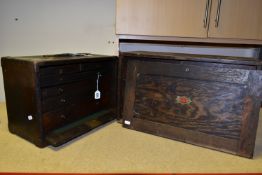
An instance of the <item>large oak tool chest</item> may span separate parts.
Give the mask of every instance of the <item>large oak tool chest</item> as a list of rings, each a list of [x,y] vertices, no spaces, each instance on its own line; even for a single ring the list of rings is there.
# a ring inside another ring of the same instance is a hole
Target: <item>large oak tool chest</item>
[[[261,61],[251,58],[243,58],[181,54],[142,52],[121,53],[123,64],[123,71],[122,82],[125,82],[125,88],[122,101],[124,102],[122,111],[124,127],[173,139],[206,147],[250,158],[253,156],[259,114],[262,98],[262,82]]]
[[[116,92],[117,82],[116,84],[117,68],[116,57],[87,54],[61,54],[59,55],[51,55],[24,57],[6,57],[2,58],[2,62],[8,119],[8,123],[10,132],[14,133],[30,141],[39,147],[43,147],[50,144],[54,146],[60,145],[92,129],[112,120],[116,117]]]

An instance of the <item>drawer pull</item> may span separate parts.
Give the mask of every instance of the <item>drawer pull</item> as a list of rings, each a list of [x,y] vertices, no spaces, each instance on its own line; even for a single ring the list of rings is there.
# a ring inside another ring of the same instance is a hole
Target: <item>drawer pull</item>
[[[60,99],[60,102],[65,103],[67,101],[64,99]]]
[[[60,94],[64,92],[64,89],[63,88],[59,88],[58,90]]]
[[[204,28],[207,28],[208,20],[209,13],[210,3],[211,5],[210,0],[207,0],[206,2],[206,6],[204,18],[203,20],[204,24]]]
[[[59,69],[59,74],[63,74],[63,69]]]
[[[186,68],[185,71],[188,72],[191,70],[188,68]]]
[[[222,0],[219,0],[218,3],[216,15],[215,22],[215,27],[217,28],[219,26],[220,12]]]

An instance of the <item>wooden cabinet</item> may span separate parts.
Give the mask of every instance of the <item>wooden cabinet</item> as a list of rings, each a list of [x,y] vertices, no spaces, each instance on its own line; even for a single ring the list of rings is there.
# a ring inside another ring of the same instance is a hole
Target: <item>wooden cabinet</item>
[[[247,39],[253,39],[262,40],[262,0],[251,0],[253,1],[247,0],[212,0],[212,5],[210,17],[210,24],[208,33],[208,37],[219,38],[226,38]]]
[[[122,58],[127,59],[126,66],[126,80],[123,111],[123,123],[124,127],[193,144],[199,145],[211,148],[245,157],[252,158],[255,144],[256,132],[262,96],[262,74],[258,67],[262,64],[259,60],[249,58],[236,58],[217,56],[207,56],[184,54],[156,53],[142,52],[134,52],[132,53],[123,53]]]
[[[58,146],[105,123],[114,119],[116,115],[116,91],[117,81],[116,77],[117,71],[116,57],[87,54],[71,55],[51,55],[27,57],[5,57],[1,59],[2,64],[8,117],[8,124],[10,132],[16,134],[40,147],[43,147],[50,144],[54,146]],[[100,98],[95,98],[94,94],[98,88],[100,92]]]
[[[207,39],[211,38],[230,39],[239,39],[262,40],[262,0],[232,0],[228,1],[224,0],[149,0],[117,0],[116,25],[116,33],[123,35],[157,36],[202,38]]]
[[[206,1],[207,0],[143,0],[117,0],[117,23],[116,30],[117,34],[147,35],[162,36],[171,36],[194,37],[207,37],[207,25],[205,28],[203,20],[205,15]]]

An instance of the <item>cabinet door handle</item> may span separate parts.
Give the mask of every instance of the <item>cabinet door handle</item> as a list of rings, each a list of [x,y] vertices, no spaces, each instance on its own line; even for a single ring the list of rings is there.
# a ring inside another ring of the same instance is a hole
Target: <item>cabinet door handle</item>
[[[205,13],[203,21],[204,24],[204,28],[207,28],[208,20],[209,12],[210,4],[210,0],[207,0],[206,3]]]
[[[222,0],[218,0],[217,13],[216,12],[215,26],[217,28],[219,24],[220,15],[220,11],[222,2]]]

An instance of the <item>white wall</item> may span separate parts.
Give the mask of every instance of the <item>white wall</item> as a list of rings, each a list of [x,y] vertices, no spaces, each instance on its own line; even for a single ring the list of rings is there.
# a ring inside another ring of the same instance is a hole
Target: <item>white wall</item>
[[[33,55],[38,54],[48,54],[76,52],[87,52],[114,55],[117,55],[117,39],[115,33],[115,0],[0,0],[0,57],[5,56]],[[2,70],[0,70],[0,101],[4,101],[4,93],[2,77]]]

